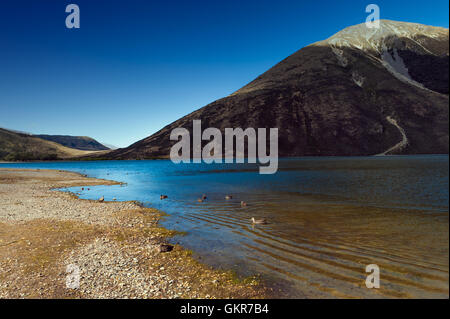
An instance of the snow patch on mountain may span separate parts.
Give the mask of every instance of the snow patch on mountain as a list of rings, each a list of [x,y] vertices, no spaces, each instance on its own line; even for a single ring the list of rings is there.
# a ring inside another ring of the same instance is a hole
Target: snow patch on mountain
[[[353,71],[352,74],[352,79],[354,83],[360,87],[362,87],[364,83],[365,79],[365,77],[364,77],[357,72],[358,71]]]
[[[396,48],[392,49],[393,53],[392,55],[385,47],[381,55],[381,62],[384,67],[394,76],[398,79],[403,82],[417,87],[422,89],[429,90],[420,83],[412,79],[404,62],[402,58],[400,57]]]
[[[333,52],[336,56],[338,60],[339,65],[343,67],[345,67],[348,65],[348,61],[346,57],[344,55],[344,51],[333,46],[331,47]]]

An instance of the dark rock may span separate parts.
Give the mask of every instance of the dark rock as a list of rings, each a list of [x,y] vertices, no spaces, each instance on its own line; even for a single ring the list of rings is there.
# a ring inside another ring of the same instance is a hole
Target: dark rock
[[[160,252],[169,252],[173,250],[174,246],[169,244],[161,244],[159,248]]]

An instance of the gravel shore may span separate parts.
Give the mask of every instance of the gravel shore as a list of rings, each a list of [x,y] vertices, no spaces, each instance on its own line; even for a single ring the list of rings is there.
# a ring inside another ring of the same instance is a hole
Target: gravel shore
[[[76,173],[50,170],[21,170],[0,168],[0,298],[263,298],[267,296],[267,290],[261,286],[255,278],[237,279],[232,273],[214,270],[193,260],[190,252],[176,245],[167,252],[162,247],[175,232],[159,227],[158,222],[162,213],[152,209],[142,207],[136,202],[103,202],[78,199],[75,195],[52,190],[56,188],[75,186],[114,185],[118,182],[88,178]],[[70,279],[75,274],[79,284],[74,285]]]
[[[134,202],[105,202],[101,203],[87,200],[72,200],[75,198],[73,194],[55,191],[51,189],[73,186],[96,185],[114,185],[119,183],[110,181],[87,178],[75,173],[58,171],[44,170],[33,170],[21,171],[0,169],[0,175],[1,180],[0,189],[0,221],[17,222],[23,222],[42,218],[60,220],[69,220],[78,221],[90,224],[111,225],[114,221],[113,214],[121,210],[139,208]]]

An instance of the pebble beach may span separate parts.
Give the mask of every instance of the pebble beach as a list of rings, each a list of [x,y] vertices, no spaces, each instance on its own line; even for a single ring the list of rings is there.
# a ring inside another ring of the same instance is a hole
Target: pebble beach
[[[265,298],[269,293],[256,278],[238,278],[231,272],[215,270],[194,260],[191,252],[178,245],[168,245],[166,240],[177,233],[159,226],[158,222],[165,213],[149,208],[144,208],[136,202],[108,202],[80,199],[74,194],[58,191],[54,189],[76,186],[117,185],[117,182],[90,178],[71,172],[52,170],[29,170],[0,168],[0,298],[144,298]],[[74,288],[67,284],[67,279],[71,274],[68,267],[76,267],[79,275],[79,285]]]

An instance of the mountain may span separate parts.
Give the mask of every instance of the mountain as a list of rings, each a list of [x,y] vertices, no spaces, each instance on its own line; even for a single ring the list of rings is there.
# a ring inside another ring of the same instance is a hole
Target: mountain
[[[34,135],[34,136],[45,140],[52,141],[67,147],[80,150],[93,151],[109,150],[109,148],[93,139],[89,137],[60,135]]]
[[[11,161],[40,160],[52,160],[72,158],[93,154],[93,151],[86,151],[69,148],[57,143],[39,138],[35,136],[28,134],[16,132],[0,128],[0,160]]]
[[[102,145],[103,145],[109,149],[111,150],[115,150],[119,148],[118,147],[114,145],[107,143],[102,143]]]
[[[449,59],[449,29],[411,23],[381,20],[379,29],[370,29],[364,24],[349,27],[326,40],[315,43],[303,48],[279,63],[247,85],[229,96],[216,101],[178,120],[152,135],[126,148],[115,150],[107,154],[107,158],[122,159],[139,159],[155,157],[167,157],[174,142],[169,140],[172,129],[179,127],[187,128],[192,133],[192,120],[201,119],[203,128],[212,127],[219,128],[223,133],[225,128],[279,128],[279,156],[357,156],[368,155],[448,153],[449,143],[448,131],[449,93],[448,89]]]

